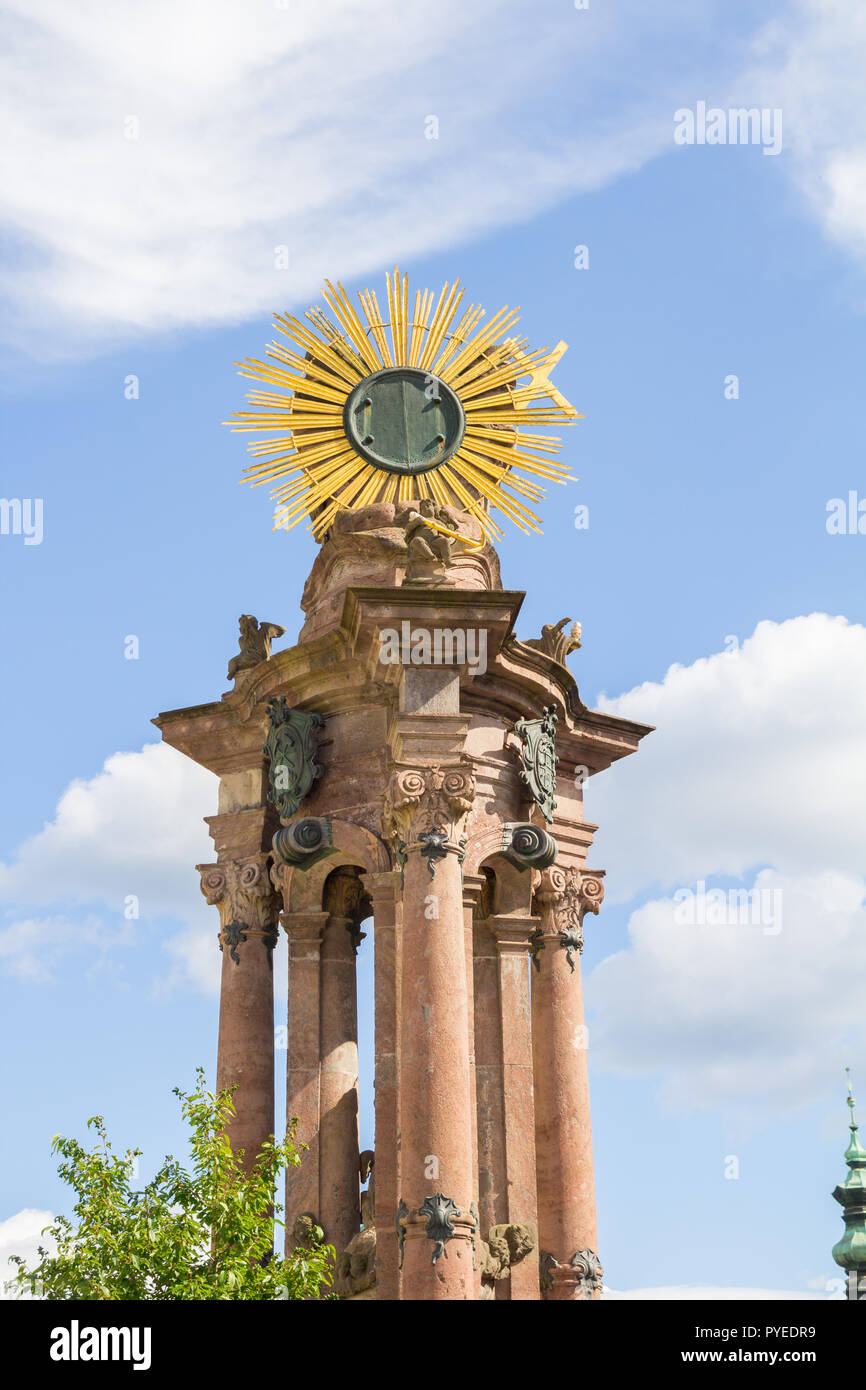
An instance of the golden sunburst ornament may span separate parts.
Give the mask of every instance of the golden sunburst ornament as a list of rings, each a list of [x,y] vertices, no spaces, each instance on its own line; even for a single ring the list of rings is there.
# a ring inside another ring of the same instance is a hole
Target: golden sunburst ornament
[[[472,513],[488,540],[503,533],[489,515],[495,508],[526,531],[540,532],[539,519],[526,503],[542,500],[542,480],[564,483],[572,478],[566,467],[553,459],[562,441],[526,429],[573,422],[580,417],[547,378],[567,345],[528,353],[526,339],[506,335],[519,319],[518,311],[504,308],[483,327],[484,310],[472,304],[456,318],[465,290],[446,283],[435,304],[433,291],[416,291],[410,315],[408,276],[386,275],[388,313],[383,316],[374,290],[359,291],[360,314],[341,285],[328,282],[322,293],[336,321],[316,306],[305,312],[309,327],[293,316],[276,315],[275,327],[289,342],[273,341],[265,351],[270,363],[248,358],[236,365],[242,375],[273,387],[249,393],[251,409],[226,422],[237,432],[279,432],[278,437],[252,442],[248,447],[255,460],[244,472],[254,486],[277,481],[275,528],[290,529],[306,514],[314,535],[320,539],[339,509],[424,499]]]

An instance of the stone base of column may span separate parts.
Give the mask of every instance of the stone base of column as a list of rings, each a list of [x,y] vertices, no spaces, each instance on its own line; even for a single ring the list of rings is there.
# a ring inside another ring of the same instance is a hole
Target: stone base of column
[[[402,1299],[420,1301],[477,1301],[478,1269],[476,1227],[474,1215],[450,1212],[442,1193],[426,1199],[421,1208],[399,1218],[402,1231]]]
[[[541,1252],[540,1265],[541,1296],[546,1301],[597,1301],[601,1298],[603,1275],[603,1270],[597,1254],[589,1248],[576,1253],[567,1264],[561,1264],[548,1252]]]

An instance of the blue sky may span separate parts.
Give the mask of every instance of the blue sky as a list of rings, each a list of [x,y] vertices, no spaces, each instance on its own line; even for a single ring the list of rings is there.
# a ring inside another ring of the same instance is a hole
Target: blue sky
[[[419,287],[459,276],[489,312],[518,303],[532,343],[570,343],[554,380],[586,417],[567,437],[565,455],[580,481],[545,501],[543,541],[511,531],[499,547],[506,586],[527,589],[520,636],[568,613],[583,622],[583,649],[569,660],[585,700],[658,726],[637,755],[587,789],[588,814],[601,825],[591,862],[608,870],[608,900],[586,937],[601,1254],[612,1289],[736,1286],[826,1296],[840,1219],[828,1193],[843,1174],[845,1062],[866,1094],[863,820],[864,535],[828,535],[827,502],[865,488],[862,436],[866,134],[857,81],[866,53],[866,20],[848,4],[616,4],[516,6],[440,7],[432,34],[426,6],[379,2],[371,38],[353,5],[281,6],[170,6],[84,5],[74,14],[40,1],[1,6],[11,45],[6,120],[13,133],[3,204],[4,497],[44,499],[42,544],[1,534],[4,795],[0,804],[0,969],[8,1075],[0,1186],[8,1249],[24,1240],[19,1212],[63,1209],[49,1139],[104,1111],[116,1137],[156,1159],[179,1143],[173,1087],[215,1061],[215,913],[202,903],[193,866],[211,850],[201,818],[216,808],[209,776],[153,750],[155,713],[220,696],[241,611],[299,629],[298,599],[315,550],[304,530],[273,534],[265,490],[237,486],[244,450],[220,424],[243,401],[233,360],[262,353],[273,311],[305,308],[325,274],[355,291],[397,261]],[[782,110],[783,148],[674,144],[674,112],[701,102]],[[782,892],[784,926],[686,929],[674,921],[674,893],[699,884]],[[126,895],[140,897],[140,919],[123,920]],[[575,504],[589,506],[589,529],[574,529]],[[274,248],[289,247],[289,270],[275,269]],[[124,659],[127,636],[139,637],[139,659]],[[588,247],[589,268],[575,269],[575,246]]]

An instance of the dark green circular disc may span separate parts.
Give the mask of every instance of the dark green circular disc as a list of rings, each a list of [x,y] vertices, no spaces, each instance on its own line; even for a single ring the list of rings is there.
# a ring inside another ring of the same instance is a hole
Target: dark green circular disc
[[[344,408],[344,423],[347,436],[358,453],[375,466],[392,473],[411,476],[427,472],[448,460],[459,447],[465,430],[464,410],[456,395],[444,382],[419,369],[404,366],[377,371],[358,384],[349,395]]]

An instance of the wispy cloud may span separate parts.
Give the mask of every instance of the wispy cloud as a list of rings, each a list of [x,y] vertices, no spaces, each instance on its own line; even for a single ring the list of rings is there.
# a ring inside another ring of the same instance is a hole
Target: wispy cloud
[[[132,947],[143,923],[168,917],[184,925],[165,941],[171,960],[168,984],[193,983],[209,992],[217,987],[219,958],[215,945],[216,914],[201,898],[195,864],[212,860],[215,853],[202,817],[215,812],[217,778],[164,744],[149,744],[139,751],[113,754],[94,778],[74,781],[62,795],[52,820],[37,834],[24,841],[8,863],[0,865],[0,905],[9,923],[0,928],[0,962],[7,972],[35,984],[54,979],[54,968],[62,958],[85,949],[103,959],[114,950]]]
[[[866,971],[866,894],[862,850],[862,789],[866,782],[866,743],[862,715],[866,670],[866,628],[822,613],[778,623],[764,621],[737,649],[714,654],[601,704],[616,713],[657,726],[636,756],[588,785],[588,814],[602,826],[593,860],[607,868],[610,901],[665,890],[631,914],[628,947],[603,960],[590,977],[593,1054],[597,1064],[631,1075],[657,1075],[665,1100],[688,1106],[727,1104],[792,1107],[827,1095],[828,1076],[841,1078],[841,1066],[866,1058],[861,982]]]
[[[16,251],[0,284],[8,302],[12,340],[36,354],[86,351],[130,334],[226,323],[271,310],[316,293],[324,275],[350,277],[394,260],[433,251],[536,213],[561,197],[596,188],[672,147],[672,111],[680,104],[684,50],[693,75],[734,71],[742,55],[742,38],[707,40],[722,0],[668,0],[649,9],[637,0],[580,11],[567,4],[528,7],[517,0],[442,0],[433,8],[424,0],[263,0],[245,7],[228,0],[157,0],[144,8],[133,0],[88,0],[71,8],[49,0],[5,0],[6,56],[0,65],[5,157],[0,214]]]

